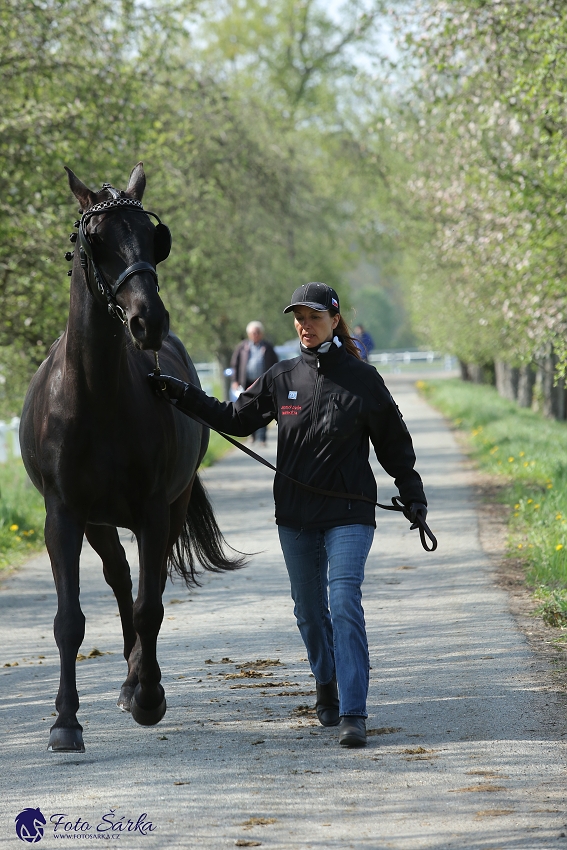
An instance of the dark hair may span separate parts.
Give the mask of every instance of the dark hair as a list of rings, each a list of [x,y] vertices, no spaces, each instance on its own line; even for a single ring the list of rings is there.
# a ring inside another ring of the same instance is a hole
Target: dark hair
[[[360,351],[355,342],[350,329],[343,317],[340,314],[338,324],[333,333],[340,338],[347,352],[358,359],[362,359],[361,356]],[[337,311],[329,311],[330,315],[333,317],[337,315]]]

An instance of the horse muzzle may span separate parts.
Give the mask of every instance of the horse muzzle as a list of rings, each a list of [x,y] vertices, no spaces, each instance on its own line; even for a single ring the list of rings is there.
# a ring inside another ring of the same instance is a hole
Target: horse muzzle
[[[162,304],[161,317],[155,316],[156,310],[150,311],[144,308],[140,309],[133,314],[128,316],[128,326],[130,333],[135,345],[142,350],[151,350],[158,351],[161,347],[163,342],[169,331],[169,315]]]

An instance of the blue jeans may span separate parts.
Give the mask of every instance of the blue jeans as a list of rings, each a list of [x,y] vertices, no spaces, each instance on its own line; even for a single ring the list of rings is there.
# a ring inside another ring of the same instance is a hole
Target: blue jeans
[[[341,716],[346,715],[367,717],[366,704],[369,679],[369,658],[361,591],[365,564],[373,540],[374,530],[372,526],[357,524],[324,530],[308,531],[278,525],[280,541],[291,584],[291,594],[295,604],[294,612],[300,632],[306,648],[311,669],[318,683],[326,684],[336,675],[338,684]]]

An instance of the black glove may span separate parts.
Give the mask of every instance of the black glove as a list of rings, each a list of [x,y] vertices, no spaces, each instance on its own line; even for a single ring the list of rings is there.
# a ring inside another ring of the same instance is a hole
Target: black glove
[[[422,503],[417,502],[413,503],[409,506],[409,518],[411,523],[410,530],[412,530],[420,527],[417,521],[418,515],[422,521],[425,521],[427,516],[427,507]]]
[[[159,375],[154,372],[147,375],[147,377],[153,389],[158,395],[163,395],[170,400],[178,400],[182,398],[187,387],[185,382],[177,378],[166,375]]]

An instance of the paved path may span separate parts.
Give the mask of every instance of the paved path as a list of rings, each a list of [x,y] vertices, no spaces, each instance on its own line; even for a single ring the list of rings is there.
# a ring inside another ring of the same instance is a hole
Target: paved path
[[[413,434],[429,500],[431,525],[441,541],[437,554],[426,554],[402,517],[382,514],[367,570],[364,601],[371,652],[370,737],[367,749],[344,751],[337,745],[337,730],[320,728],[313,715],[314,685],[293,619],[286,576],[272,520],[271,473],[235,452],[204,475],[228,539],[240,549],[258,552],[247,569],[231,575],[206,575],[202,588],[189,594],[180,584],[168,586],[159,654],[169,711],[158,728],[141,728],[114,706],[125,672],[116,607],[95,555],[86,547],[83,557],[82,604],[88,621],[83,653],[96,649],[105,654],[78,663],[81,714],[87,750],[83,756],[49,754],[45,750],[58,677],[58,660],[52,632],[55,598],[47,557],[37,557],[6,582],[0,592],[0,849],[26,846],[15,835],[14,818],[24,807],[39,807],[49,822],[41,846],[53,848],[56,837],[82,842],[113,834],[124,848],[218,848],[253,845],[282,850],[349,848],[526,850],[567,846],[565,803],[566,700],[541,681],[532,653],[508,613],[506,596],[494,584],[491,567],[480,548],[473,501],[461,455],[441,418],[416,396],[410,384],[393,376],[389,382]],[[119,830],[145,812],[155,831]],[[381,499],[395,492],[381,472]],[[251,661],[262,678],[243,677]],[[66,815],[55,833],[51,815]]]

